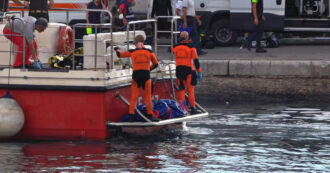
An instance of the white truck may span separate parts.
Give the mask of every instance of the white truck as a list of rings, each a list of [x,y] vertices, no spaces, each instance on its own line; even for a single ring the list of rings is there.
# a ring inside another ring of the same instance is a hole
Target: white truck
[[[51,10],[50,12],[49,10],[50,22],[66,23],[68,19],[70,24],[71,23],[84,22],[86,19],[86,12],[80,11],[82,12],[72,12],[74,11],[69,12],[69,17],[67,20],[67,16],[65,11],[57,11]],[[54,0],[55,5],[51,7],[54,8],[62,8],[81,9],[85,9],[87,8],[87,4],[93,0]],[[136,0],[136,4],[133,8],[134,13],[139,16],[144,16],[142,17],[146,18],[148,11],[150,5],[145,5],[147,4],[151,4],[152,6],[152,0]],[[108,2],[109,4],[108,6],[110,11],[111,9],[115,7],[115,4],[117,0],[103,0]],[[19,7],[12,2],[12,1],[10,1],[10,5],[15,7]],[[28,10],[25,9],[25,15],[28,15]],[[12,11],[19,11],[21,10],[14,9],[9,10]]]
[[[330,12],[329,14],[330,5],[329,0],[264,0],[264,13],[266,18],[265,27],[265,31],[282,32],[317,32],[321,33],[330,32]],[[213,34],[216,40],[219,45],[227,46],[235,42],[239,33],[250,31],[253,24],[251,12],[251,0],[195,0],[195,6],[197,14],[201,16],[205,26],[209,32]]]

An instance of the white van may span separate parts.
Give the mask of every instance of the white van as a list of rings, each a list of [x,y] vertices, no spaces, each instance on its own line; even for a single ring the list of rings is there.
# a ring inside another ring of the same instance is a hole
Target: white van
[[[284,32],[330,32],[330,11],[329,13],[330,5],[329,0],[264,0],[264,11],[266,19],[265,26],[265,31]],[[197,13],[201,16],[203,21],[207,28],[215,37],[218,44],[226,46],[232,44],[236,39],[239,32],[245,32],[250,30],[253,24],[251,12],[251,0],[195,0],[195,5]]]

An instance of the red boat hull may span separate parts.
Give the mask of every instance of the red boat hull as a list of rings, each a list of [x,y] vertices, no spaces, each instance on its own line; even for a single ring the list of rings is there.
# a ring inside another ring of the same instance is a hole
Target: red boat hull
[[[116,92],[118,92],[123,96],[129,100],[131,93],[130,85],[127,85],[106,90],[97,91],[69,90],[26,89],[14,89],[10,90],[10,93],[19,104],[24,111],[25,121],[23,128],[16,136],[9,138],[16,139],[31,139],[54,140],[59,139],[63,140],[88,139],[105,139],[112,136],[106,125],[106,121],[117,122],[128,113],[128,105],[116,96]],[[169,80],[155,82],[153,95],[158,99],[171,99],[170,94],[173,89]],[[4,95],[7,90],[3,89],[0,89],[0,95]],[[142,96],[142,92],[140,92],[141,98]]]

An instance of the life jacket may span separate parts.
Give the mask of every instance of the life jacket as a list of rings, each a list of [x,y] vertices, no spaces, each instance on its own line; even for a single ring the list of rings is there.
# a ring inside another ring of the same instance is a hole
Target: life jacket
[[[133,67],[133,71],[140,70],[145,70],[150,71],[150,63],[151,61],[156,64],[159,62],[155,59],[155,57],[154,53],[150,50],[145,48],[143,43],[139,43],[136,45],[136,49],[130,49],[129,51],[131,55],[130,55],[132,62]]]
[[[124,15],[127,20],[133,20],[134,17],[133,8],[131,1],[130,2],[127,0],[123,0],[120,2],[125,4],[126,12],[124,12]]]
[[[195,85],[196,85],[196,76],[195,68],[193,65],[193,60],[196,59],[197,59],[197,55],[196,50],[192,45],[185,42],[181,42],[173,47],[173,52],[175,56],[176,60],[176,75],[177,77],[180,81],[179,89],[185,89],[183,81],[187,81],[187,79],[188,75],[193,74],[192,83],[190,84]]]
[[[143,43],[139,43],[136,45],[136,49],[131,49],[128,51],[124,53],[120,53],[120,57],[131,57],[131,59],[133,67],[133,73],[132,77],[135,82],[137,82],[139,89],[141,85],[144,90],[145,82],[150,79],[150,62],[154,63],[153,64],[153,65],[158,64],[156,57],[152,51],[144,47]]]
[[[194,68],[193,63],[193,59],[196,59],[197,57],[196,48],[192,45],[188,43],[186,43],[182,42],[174,46],[173,51],[174,54],[176,59],[176,66],[187,66],[192,68],[193,70]]]
[[[48,11],[48,0],[29,0],[30,4],[29,2],[29,9],[30,11],[37,10],[41,10]]]

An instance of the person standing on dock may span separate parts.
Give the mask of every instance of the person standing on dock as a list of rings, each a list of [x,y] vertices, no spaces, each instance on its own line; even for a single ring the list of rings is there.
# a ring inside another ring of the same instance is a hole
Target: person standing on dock
[[[182,103],[186,100],[185,99],[186,88],[188,92],[188,98],[190,106],[191,111],[190,112],[191,115],[201,113],[196,109],[195,104],[194,87],[197,83],[198,80],[199,82],[202,78],[202,74],[200,65],[195,47],[189,43],[189,36],[188,32],[184,31],[180,33],[180,43],[173,47],[173,52],[175,56],[176,62],[176,70],[177,84],[179,88],[178,98]],[[196,75],[196,68],[198,73]]]
[[[259,53],[263,53],[267,52],[266,50],[262,48],[261,44],[261,40],[264,28],[264,21],[266,20],[264,15],[263,12],[263,0],[251,0],[252,6],[252,15],[254,24],[253,31],[252,31],[248,34],[248,38],[246,40],[244,47],[246,47],[250,52],[251,48],[252,41],[256,40],[256,52]]]
[[[38,60],[37,54],[38,54],[36,49],[37,45],[36,41],[34,38],[34,31],[37,30],[38,32],[42,32],[46,29],[48,25],[48,22],[45,18],[41,18],[37,19],[31,16],[27,16],[23,18],[15,18],[7,23],[3,30],[4,36],[14,44],[18,46],[17,50],[16,59],[14,65],[15,68],[19,68],[22,67],[23,61],[23,51],[25,52],[25,64],[28,68],[30,66],[30,62],[29,59],[31,55],[34,61]],[[23,50],[24,47],[24,40],[25,42],[25,50]]]
[[[133,116],[135,112],[136,103],[139,95],[140,88],[142,88],[144,94],[144,98],[146,103],[147,113],[146,117],[152,121],[156,121],[159,120],[153,117],[152,100],[152,88],[150,75],[150,71],[158,67],[158,61],[154,53],[150,50],[145,48],[143,43],[145,38],[141,35],[137,35],[135,41],[136,49],[126,51],[126,52],[122,53],[118,47],[114,48],[116,52],[118,57],[122,58],[131,57],[133,68],[132,80],[131,93],[131,98],[129,107],[130,121],[134,120]],[[152,62],[152,66],[150,66],[150,62]]]
[[[191,29],[190,36],[193,44],[197,51],[197,54],[200,56],[207,54],[207,52],[206,52],[201,49],[200,36],[199,32],[198,31],[198,26],[201,26],[202,24],[201,20],[196,16],[194,1],[195,0],[182,0],[182,12],[183,28],[186,28],[191,27]]]
[[[24,0],[25,8],[26,6],[29,10],[29,16],[32,16],[38,19],[42,17],[48,20],[49,22],[49,18],[48,9],[51,8],[54,4],[54,0]]]

